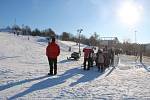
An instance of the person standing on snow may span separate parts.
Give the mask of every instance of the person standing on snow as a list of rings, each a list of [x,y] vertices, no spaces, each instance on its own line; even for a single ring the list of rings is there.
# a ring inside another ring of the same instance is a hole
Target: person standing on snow
[[[96,66],[97,65],[96,61],[97,57],[96,47],[92,47],[92,60],[91,67],[93,67],[95,61]]]
[[[90,54],[92,53],[92,49],[89,47],[87,47],[83,49],[84,55],[84,64],[83,62],[84,66],[84,70],[90,70],[91,65],[91,61]],[[86,62],[88,62],[88,65],[86,69],[86,66]]]
[[[57,73],[57,57],[58,57],[60,53],[60,49],[58,44],[55,43],[55,39],[53,36],[52,41],[51,43],[50,41],[46,49],[46,55],[48,58],[50,69],[50,73],[49,71],[48,75],[56,75]]]
[[[97,63],[98,71],[103,72],[105,70],[104,67],[104,58],[103,51],[99,49],[97,53]]]
[[[110,62],[111,66],[114,66],[114,49],[112,47],[110,50]]]
[[[104,65],[105,69],[109,67],[110,63],[110,54],[109,54],[107,46],[105,46],[104,50],[103,48],[104,60]]]

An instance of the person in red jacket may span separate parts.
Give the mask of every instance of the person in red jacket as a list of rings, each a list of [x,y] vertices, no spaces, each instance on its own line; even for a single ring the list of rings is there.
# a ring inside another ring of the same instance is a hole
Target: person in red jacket
[[[84,66],[84,70],[90,70],[91,65],[92,67],[91,63],[92,65],[91,60],[91,56],[93,52],[94,51],[90,48],[92,47],[87,47],[83,49],[84,55],[84,64],[83,62]],[[88,65],[86,69],[86,66],[86,62],[88,62]]]
[[[49,75],[56,75],[57,73],[57,57],[58,57],[60,53],[60,49],[58,44],[55,43],[55,39],[53,36],[52,40],[53,41],[49,43],[46,49],[46,55],[48,58],[50,69],[50,73],[47,74]]]

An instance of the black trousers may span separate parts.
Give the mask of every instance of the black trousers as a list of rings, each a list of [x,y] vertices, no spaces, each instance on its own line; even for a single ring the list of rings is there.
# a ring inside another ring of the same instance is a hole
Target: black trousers
[[[102,72],[105,70],[104,65],[104,63],[99,63],[97,64],[98,66],[98,70]]]
[[[84,70],[87,70],[85,69],[89,70],[91,65],[90,59],[88,58],[84,58]],[[88,62],[88,65],[86,69],[86,66],[86,62]]]
[[[56,59],[48,58],[50,69],[50,74],[53,74],[51,75],[55,74],[54,75],[57,74],[57,57]]]

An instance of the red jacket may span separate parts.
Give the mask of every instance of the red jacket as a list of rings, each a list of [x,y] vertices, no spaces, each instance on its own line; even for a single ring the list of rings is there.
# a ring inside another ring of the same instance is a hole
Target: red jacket
[[[50,58],[54,59],[58,58],[56,57],[59,56],[60,52],[60,48],[59,47],[55,42],[51,42],[51,44],[50,42],[46,49],[46,56]]]
[[[92,51],[92,49],[88,48],[84,48],[83,50],[84,54],[84,58],[89,58],[90,54]]]

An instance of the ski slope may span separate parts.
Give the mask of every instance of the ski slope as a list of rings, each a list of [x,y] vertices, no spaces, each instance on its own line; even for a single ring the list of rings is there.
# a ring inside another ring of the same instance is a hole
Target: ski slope
[[[81,67],[83,61],[83,57],[78,61],[68,61],[66,58],[70,56],[71,52],[68,52],[69,46],[72,46],[72,51],[78,51],[78,47],[75,42],[62,41],[58,40],[57,42],[60,46],[61,50],[60,56],[58,58],[58,74],[55,76],[48,76],[49,68],[48,61],[45,55],[45,50],[47,43],[44,37],[30,37],[29,41],[27,36],[15,36],[12,34],[0,32],[0,100],[39,100],[72,99],[85,100],[90,99],[97,100],[95,99],[102,100],[150,100],[150,73],[148,64],[144,67],[136,67],[133,58],[129,56],[124,55],[120,55],[119,63],[115,68],[111,68],[107,69],[105,73],[98,72],[96,67],[91,68],[89,71],[84,71]],[[81,45],[82,49],[85,45]],[[146,62],[150,62],[148,58]]]

